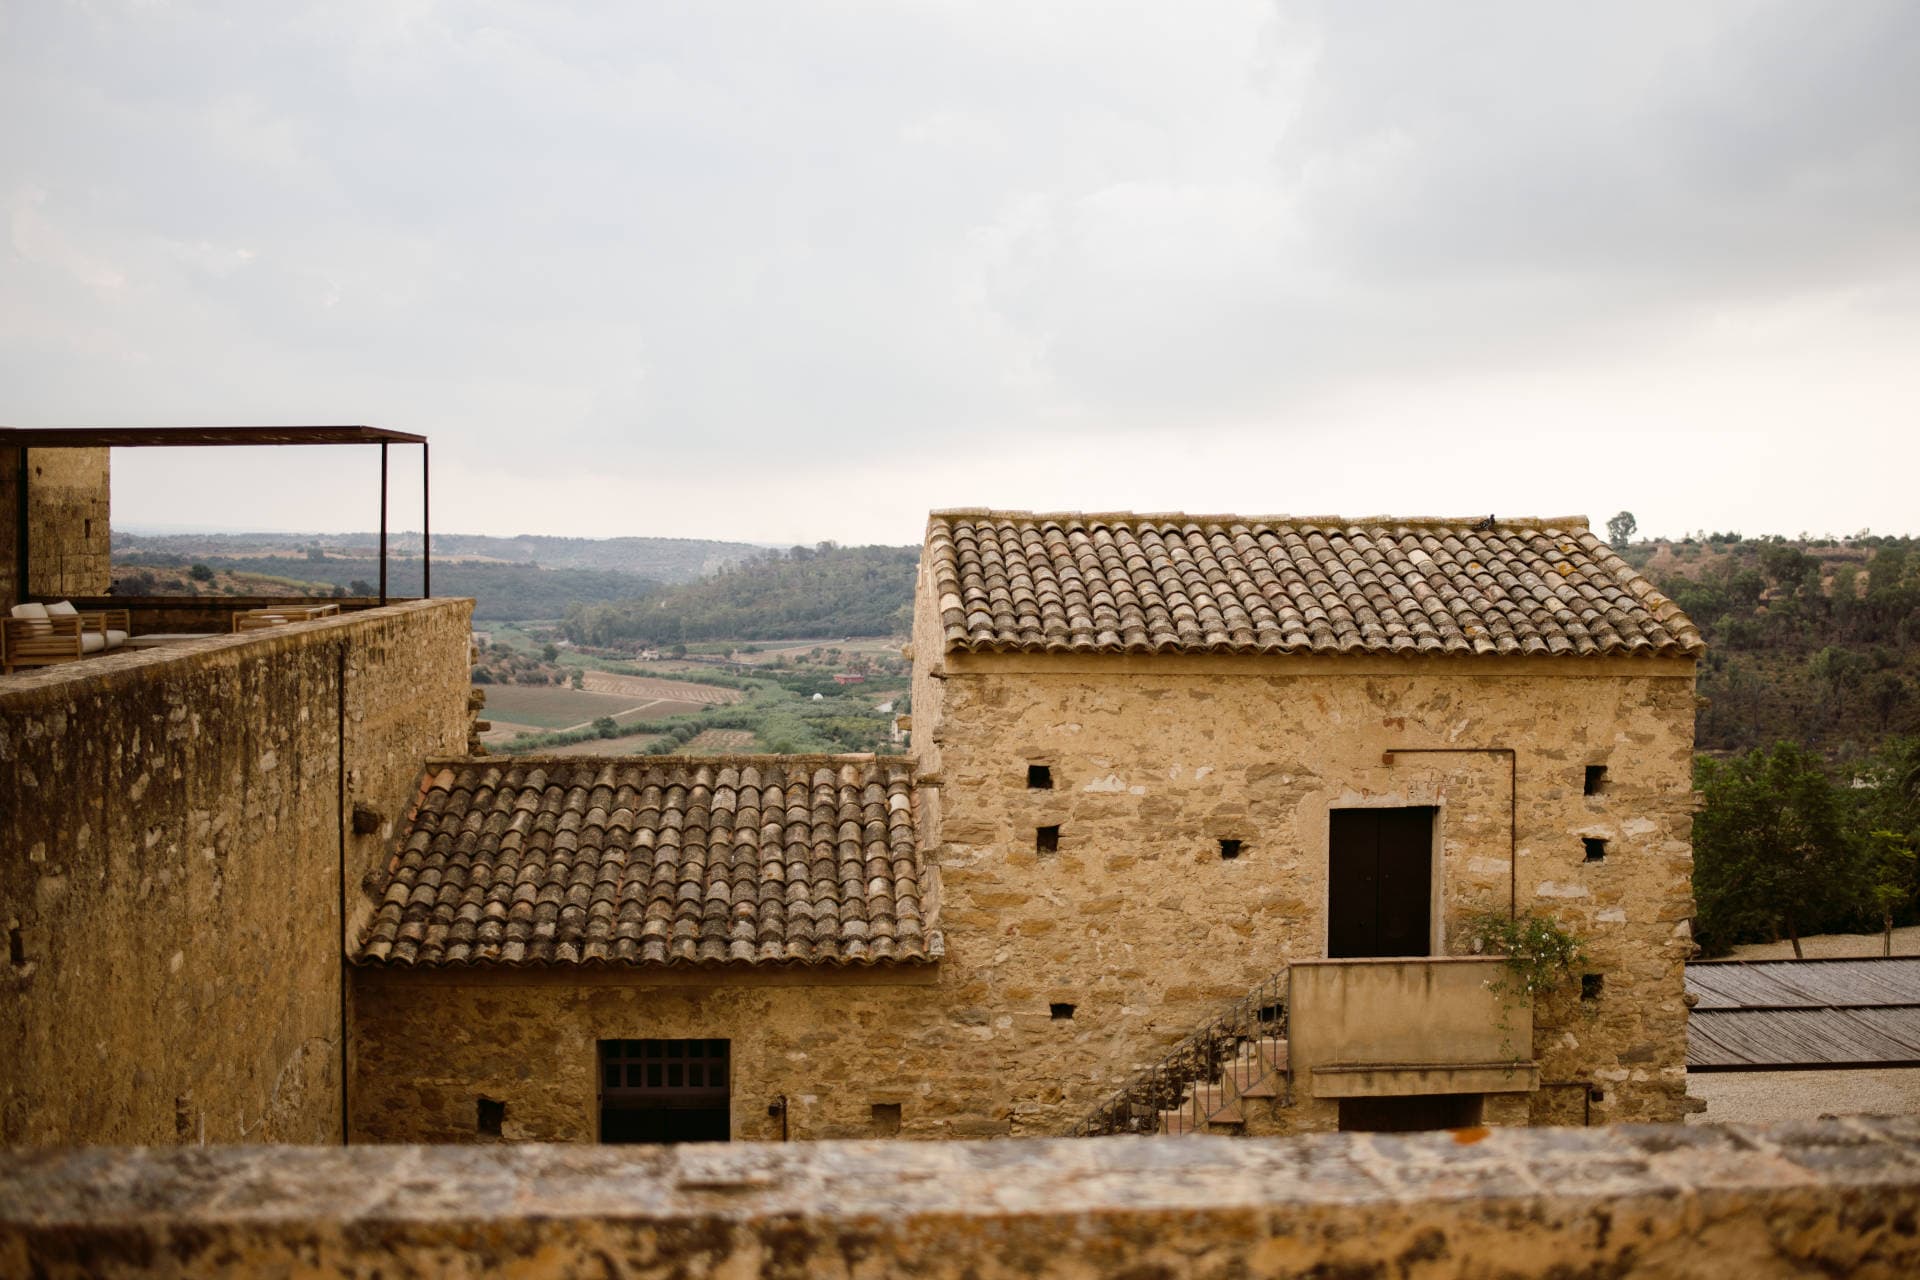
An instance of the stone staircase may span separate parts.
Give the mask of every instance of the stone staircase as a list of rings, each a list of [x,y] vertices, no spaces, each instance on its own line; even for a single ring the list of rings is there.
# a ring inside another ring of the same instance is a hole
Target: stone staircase
[[[1289,1102],[1288,1041],[1282,1036],[1262,1035],[1238,1041],[1231,1058],[1222,1061],[1215,1077],[1192,1080],[1185,1085],[1175,1106],[1156,1111],[1154,1133],[1243,1133],[1259,1102],[1269,1107]]]
[[[1287,1041],[1287,973],[1283,971],[1262,982],[1223,1013],[1184,1039],[1159,1062],[1139,1072],[1070,1131],[1072,1137],[1114,1134],[1238,1134],[1292,1102]]]

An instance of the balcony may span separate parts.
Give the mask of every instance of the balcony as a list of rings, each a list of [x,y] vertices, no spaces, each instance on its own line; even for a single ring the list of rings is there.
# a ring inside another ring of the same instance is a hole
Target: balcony
[[[1525,1093],[1538,1089],[1539,1067],[1531,1061],[1532,1011],[1528,1002],[1506,1000],[1490,989],[1505,962],[1498,957],[1422,957],[1298,961],[1291,964],[1290,1039],[1296,1087],[1303,1095],[1326,1099],[1455,1094]]]

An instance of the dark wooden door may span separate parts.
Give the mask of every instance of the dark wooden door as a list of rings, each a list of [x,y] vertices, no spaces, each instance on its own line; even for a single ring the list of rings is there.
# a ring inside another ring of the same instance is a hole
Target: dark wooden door
[[[1424,956],[1430,954],[1430,938],[1433,807],[1336,809],[1331,812],[1329,856],[1329,957],[1359,957]]]

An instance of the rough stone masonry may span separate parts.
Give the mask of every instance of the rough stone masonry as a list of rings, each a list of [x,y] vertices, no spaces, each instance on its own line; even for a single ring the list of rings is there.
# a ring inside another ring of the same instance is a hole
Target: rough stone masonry
[[[1597,1130],[1482,1130],[1402,1136],[1345,1134],[1292,1139],[1133,1138],[1017,1143],[840,1143],[617,1149],[584,1147],[112,1150],[0,1153],[0,1274],[60,1278],[296,1275],[313,1278],[624,1276],[642,1280],[919,1276],[921,1280],[1120,1276],[1143,1280],[1308,1276],[1363,1280],[1657,1276],[1744,1280],[1807,1276],[1900,1277],[1920,1273],[1920,1120],[1834,1121],[1774,1128],[1626,1126]]]

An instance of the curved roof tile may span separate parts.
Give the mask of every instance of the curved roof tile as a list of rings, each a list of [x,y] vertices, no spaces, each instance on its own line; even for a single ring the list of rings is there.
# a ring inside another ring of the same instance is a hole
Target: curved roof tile
[[[930,962],[943,955],[943,940],[929,906],[935,897],[915,830],[914,763],[897,757],[789,757],[464,760],[428,765],[374,916],[352,958],[357,965],[382,966],[740,963],[828,965]],[[605,807],[611,797],[641,798],[612,822]]]
[[[1706,646],[1684,612],[1589,531],[1585,520],[1370,519],[1011,512],[955,509],[932,513],[923,550],[948,652],[1138,653],[1350,653],[1698,657]]]

